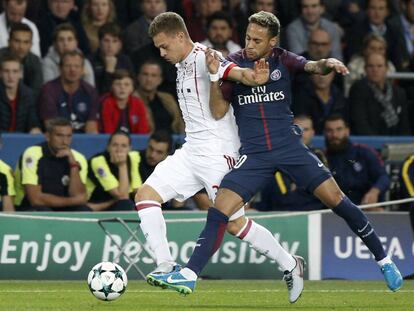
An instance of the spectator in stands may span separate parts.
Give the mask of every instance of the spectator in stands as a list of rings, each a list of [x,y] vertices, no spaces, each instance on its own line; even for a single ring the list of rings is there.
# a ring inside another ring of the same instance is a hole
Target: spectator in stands
[[[341,40],[341,31],[338,25],[321,16],[323,12],[323,7],[321,3],[322,0],[300,0],[301,8],[301,16],[297,18],[289,24],[286,30],[287,42],[288,49],[294,53],[300,54],[306,51],[310,31],[317,28],[321,28],[329,33],[332,41],[332,57],[343,60],[340,42]]]
[[[84,64],[84,57],[81,51],[76,50],[63,53],[60,62],[61,75],[57,78],[45,84],[42,89],[39,98],[38,104],[40,117],[46,128],[49,120],[57,117],[61,117],[71,121],[75,132],[98,133],[98,126],[99,106],[98,95],[95,89],[89,84],[82,79]]]
[[[37,96],[43,83],[43,79],[41,61],[39,57],[31,52],[30,51],[32,44],[32,30],[28,25],[21,23],[15,23],[10,27],[9,46],[0,49],[0,59],[6,54],[13,54],[19,58],[23,67],[23,83],[34,91],[35,97]]]
[[[14,203],[14,198],[16,194],[14,184],[14,175],[13,171],[10,166],[1,160],[0,161],[0,211],[5,212],[15,212]],[[0,138],[1,141],[1,135]]]
[[[87,200],[87,195],[85,186],[87,174],[87,162],[84,156],[71,148],[72,136],[72,128],[69,120],[59,118],[49,121],[46,134],[46,141],[37,145],[27,148],[23,153],[19,160],[16,171],[16,188],[17,194],[15,202],[19,210],[52,211],[86,211],[91,210],[86,206]]]
[[[227,13],[219,11],[214,13],[207,18],[207,36],[206,40],[202,41],[201,43],[208,47],[210,47],[222,53],[224,57],[231,53],[235,53],[241,49],[240,45],[231,40],[233,28],[232,19]]]
[[[62,55],[66,52],[71,51],[78,50],[78,43],[76,35],[76,30],[70,23],[64,23],[57,26],[54,31],[53,38],[53,45],[49,49],[48,53],[42,62],[43,77],[45,83],[52,80],[57,78],[60,74],[60,69],[59,65]],[[83,79],[91,85],[95,87],[95,81],[93,69],[91,64],[88,59],[84,59]]]
[[[389,0],[367,0],[365,12],[365,19],[349,28],[345,36],[347,60],[353,56],[362,52],[364,39],[368,33],[374,33],[383,37],[387,43],[388,49],[387,56],[393,63],[397,58],[397,48],[400,44],[399,40],[398,29],[392,24],[387,23],[386,20],[389,15],[390,10],[389,5]]]
[[[185,20],[189,34],[193,41],[201,42],[206,39],[207,35],[207,20],[209,16],[216,12],[223,11],[223,0],[205,0],[203,1],[195,1],[195,5],[193,10],[193,14],[190,18]]]
[[[122,131],[117,131],[110,136],[107,147],[105,151],[95,155],[89,160],[89,166],[87,185],[89,200],[88,206],[95,211],[111,211],[134,210],[133,195],[142,183],[139,173],[140,154],[136,151],[131,151],[131,140],[129,135]]]
[[[332,114],[342,114],[347,120],[348,116],[348,108],[346,100],[342,94],[341,90],[336,85],[332,83],[335,76],[335,72],[332,72],[326,75],[311,75],[310,82],[306,83],[296,90],[292,106],[292,110],[295,115],[303,114],[304,115],[309,115],[312,119],[316,134],[321,135],[323,132],[324,122],[327,117]]]
[[[398,31],[399,42],[402,42],[402,44],[398,46],[392,46],[389,48],[395,49],[398,57],[399,56],[398,60],[395,60],[394,63],[398,71],[412,71],[414,67],[414,0],[400,0],[401,13],[397,15],[390,19],[389,24],[395,26]]]
[[[135,73],[139,71],[143,63],[149,60],[153,60],[154,59],[160,63],[162,67],[163,76],[164,78],[162,83],[159,88],[160,90],[176,95],[176,78],[177,78],[175,65],[168,62],[163,58],[160,55],[159,49],[151,42],[150,44],[146,45],[132,53],[130,56],[130,58],[135,67],[134,68]]]
[[[381,35],[374,33],[369,33],[364,39],[362,53],[353,56],[351,60],[347,66],[349,70],[349,74],[344,77],[344,91],[346,96],[348,97],[351,86],[358,80],[362,79],[365,75],[365,58],[370,54],[374,53],[378,53],[386,56],[387,44],[385,40]],[[387,74],[396,72],[395,67],[392,62],[388,60],[387,63]]]
[[[167,11],[167,5],[165,0],[142,0],[141,5],[142,15],[125,29],[125,46],[127,53],[131,54],[134,51],[152,42],[151,38],[149,37],[148,32],[149,25],[156,16]]]
[[[281,171],[277,171],[274,176],[260,193],[259,200],[252,202],[252,208],[262,211],[272,211],[276,210],[280,211],[301,210],[305,211],[322,209],[326,208],[317,198],[303,188],[298,188],[294,181],[290,177]],[[299,115],[295,117],[293,123],[301,127],[302,133],[302,141],[320,160],[320,161],[326,165],[326,158],[322,150],[312,147],[312,142],[315,132],[313,128],[312,120],[310,117],[303,115]]]
[[[91,60],[94,72],[97,91],[101,95],[110,91],[113,75],[116,70],[122,69],[132,71],[133,69],[133,65],[129,57],[122,52],[122,36],[120,27],[116,24],[104,24],[99,30],[99,48],[96,53],[92,55]]]
[[[114,73],[111,92],[103,96],[101,100],[101,133],[113,133],[120,130],[133,134],[148,134],[150,131],[147,112],[144,102],[139,98],[133,95],[134,89],[134,82],[133,78],[129,72],[125,70],[119,70]]]
[[[89,41],[90,49],[91,53],[95,53],[99,46],[99,39],[98,34],[99,30],[104,24],[116,22],[116,13],[114,5],[112,0],[87,0],[82,9],[82,13],[81,17],[82,23]]]
[[[326,148],[326,154],[331,172],[336,181],[346,195],[356,204],[367,204],[376,203],[383,200],[384,193],[388,190],[390,184],[390,180],[384,168],[384,164],[379,155],[375,150],[364,145],[354,144],[349,140],[350,132],[348,125],[341,115],[332,115],[326,119],[324,131]]]
[[[89,42],[84,29],[81,23],[79,13],[75,4],[75,0],[47,0],[48,9],[46,13],[42,15],[38,23],[38,26],[41,37],[41,50],[42,56],[45,56],[53,42],[54,29],[60,24],[65,23],[70,23],[75,29],[76,37],[79,43],[79,47],[85,55],[89,55],[90,51]]]
[[[32,90],[25,86],[22,81],[22,66],[18,57],[12,54],[6,54],[1,58],[0,65],[0,131],[7,132],[41,133],[35,105],[35,101]]]
[[[305,145],[316,155],[323,164],[327,165],[327,160],[323,150],[312,146],[312,141],[316,133],[314,128],[312,119],[310,116],[306,115],[301,115],[299,114],[294,117],[293,123],[298,125],[301,128],[302,132],[302,140]]]
[[[168,155],[172,153],[173,143],[171,135],[167,131],[159,130],[161,131],[156,131],[150,136],[146,150],[140,151],[139,173],[143,183],[151,175],[157,165],[161,162],[166,159]]]
[[[149,113],[149,122],[151,131],[160,130],[165,130],[171,133],[181,134],[184,133],[184,123],[177,101],[171,94],[157,90],[163,79],[163,74],[161,66],[156,60],[147,60],[141,67],[137,76],[138,84],[137,93],[143,100]]]
[[[309,39],[307,43],[307,50],[303,53],[301,55],[308,59],[316,61],[325,58],[333,57],[332,54],[332,41],[329,33],[325,30],[321,28],[317,28],[312,30],[311,30],[309,35]]]
[[[307,59],[315,61],[332,57],[332,41],[330,36],[328,32],[321,28],[317,28],[310,31],[308,44],[307,45],[307,49],[304,53],[300,54]],[[304,73],[297,73],[295,76],[293,88],[294,88],[295,92],[301,90],[303,85],[312,83],[311,79],[311,75]],[[342,75],[335,75],[333,82],[336,87],[342,90],[343,84],[343,80]]]
[[[351,88],[349,99],[351,128],[353,134],[362,135],[410,135],[410,127],[408,119],[406,94],[404,90],[388,81],[386,77],[387,71],[387,60],[383,54],[371,53],[365,59],[365,67],[366,77],[354,83]]]
[[[26,13],[27,5],[28,0],[3,0],[3,4],[4,12],[0,14],[0,48],[8,46],[9,36],[9,30],[12,25],[16,23],[23,23],[29,26],[32,31],[32,37],[31,52],[40,57],[40,41],[39,32],[35,24],[31,21],[24,17]]]

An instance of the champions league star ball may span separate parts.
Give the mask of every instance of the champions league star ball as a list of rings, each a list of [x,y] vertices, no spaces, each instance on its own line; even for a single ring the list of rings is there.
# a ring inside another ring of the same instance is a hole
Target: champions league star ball
[[[101,300],[109,301],[114,300],[118,298],[125,292],[127,285],[127,276],[124,270],[118,264],[110,262],[102,262],[95,265],[91,270],[88,275],[87,282],[90,290],[93,295],[97,298]]]

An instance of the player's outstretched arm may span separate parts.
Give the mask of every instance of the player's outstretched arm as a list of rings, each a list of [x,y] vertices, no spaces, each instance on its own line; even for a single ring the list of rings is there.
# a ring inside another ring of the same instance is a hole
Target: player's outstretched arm
[[[249,86],[256,86],[264,84],[268,81],[269,77],[269,64],[263,59],[259,59],[261,60],[256,61],[253,69],[247,68],[234,67],[230,71],[228,75],[228,79],[242,83]]]
[[[305,71],[309,73],[316,74],[320,74],[324,75],[329,73],[333,71],[340,74],[345,75],[349,74],[349,70],[348,69],[342,62],[337,59],[333,58],[329,58],[327,59],[323,59],[316,61],[309,61],[305,66]]]

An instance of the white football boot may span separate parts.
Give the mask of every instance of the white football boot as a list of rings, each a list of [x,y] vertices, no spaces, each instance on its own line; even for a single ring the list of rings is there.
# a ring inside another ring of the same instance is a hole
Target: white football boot
[[[290,271],[286,270],[284,273],[283,280],[286,282],[289,294],[289,302],[294,303],[298,300],[302,293],[304,285],[303,274],[305,266],[305,261],[302,257],[298,256],[293,256],[296,261],[296,266]]]

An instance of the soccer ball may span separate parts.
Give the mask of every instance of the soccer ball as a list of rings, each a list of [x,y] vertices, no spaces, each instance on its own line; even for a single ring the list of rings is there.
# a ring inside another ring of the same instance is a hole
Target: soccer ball
[[[102,262],[95,265],[91,270],[88,275],[87,281],[89,288],[91,292],[96,298],[107,301],[114,300],[118,298],[123,294],[126,289],[127,285],[127,276],[124,270],[118,264],[110,262]]]

